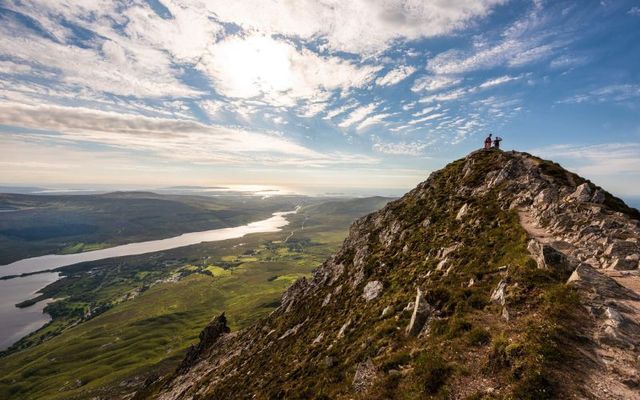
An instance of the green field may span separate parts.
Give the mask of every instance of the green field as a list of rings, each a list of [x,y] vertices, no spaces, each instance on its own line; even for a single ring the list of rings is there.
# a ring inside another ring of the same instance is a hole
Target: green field
[[[49,296],[65,298],[50,305],[60,313],[51,324],[22,342],[26,348],[0,358],[0,398],[59,399],[92,397],[104,391],[114,394],[114,390],[130,391],[153,372],[171,370],[179,363],[187,346],[195,342],[200,331],[211,318],[225,311],[232,330],[240,329],[272,311],[277,305],[283,291],[298,278],[307,275],[339,247],[351,222],[358,216],[382,206],[389,199],[376,198],[334,202],[307,207],[289,218],[291,222],[282,232],[256,235],[215,243],[202,244],[155,254],[81,264],[64,269],[65,278],[45,291]],[[72,314],[75,306],[82,310],[93,307],[101,311],[88,319]]]

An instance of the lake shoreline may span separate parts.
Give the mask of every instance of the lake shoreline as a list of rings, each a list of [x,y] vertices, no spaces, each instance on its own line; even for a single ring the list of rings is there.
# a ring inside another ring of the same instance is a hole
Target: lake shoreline
[[[171,238],[133,243],[87,252],[61,255],[53,254],[23,259],[0,267],[0,287],[13,288],[0,291],[0,326],[6,326],[0,333],[0,352],[7,349],[24,337],[40,329],[52,320],[44,310],[48,299],[37,296],[40,290],[62,278],[60,270],[65,267],[86,262],[92,262],[114,258],[149,254],[209,242],[215,242],[239,238],[254,233],[277,232],[290,223],[284,216],[296,213],[298,208],[296,210],[273,213],[270,218],[235,227],[185,233]],[[15,291],[16,282],[24,291]],[[47,317],[38,316],[38,311]],[[22,335],[16,339],[17,334]]]

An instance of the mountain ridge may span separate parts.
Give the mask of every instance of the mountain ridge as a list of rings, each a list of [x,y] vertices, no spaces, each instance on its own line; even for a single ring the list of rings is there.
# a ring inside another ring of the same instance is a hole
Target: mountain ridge
[[[354,222],[340,250],[315,271],[312,278],[297,280],[283,295],[280,307],[265,319],[242,331],[221,334],[172,376],[149,380],[135,398],[185,399],[190,398],[462,398],[631,398],[638,393],[637,349],[640,345],[640,296],[637,292],[639,213],[596,185],[552,163],[522,152],[476,151],[436,172],[403,197]]]

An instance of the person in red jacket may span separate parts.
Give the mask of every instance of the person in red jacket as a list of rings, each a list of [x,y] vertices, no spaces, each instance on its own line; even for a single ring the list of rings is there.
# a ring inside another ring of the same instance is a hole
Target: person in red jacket
[[[484,149],[488,149],[491,148],[492,140],[492,134],[489,134],[487,138],[485,139],[484,144]]]

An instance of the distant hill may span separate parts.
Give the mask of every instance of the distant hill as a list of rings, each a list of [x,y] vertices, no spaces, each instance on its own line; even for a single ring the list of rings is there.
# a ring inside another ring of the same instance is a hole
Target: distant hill
[[[26,194],[30,194],[38,192],[40,192],[47,189],[39,187],[16,186],[0,186],[0,193],[5,193]]]
[[[201,231],[245,224],[249,222],[266,218],[274,212],[293,209],[305,199],[291,197],[266,199],[228,196],[223,198],[185,195],[163,195],[150,192],[114,192],[103,194],[90,195],[82,194],[71,195],[55,194],[0,194],[0,210],[12,210],[0,213],[0,266],[24,258],[53,253],[79,252],[133,242],[171,237],[188,232]]]
[[[308,206],[305,210],[310,213],[318,215],[340,215],[344,214],[353,215],[364,215],[372,211],[378,209],[393,199],[393,198],[378,196],[361,198],[351,199],[339,199],[328,201],[315,205]]]

